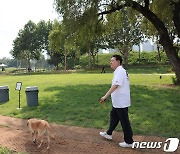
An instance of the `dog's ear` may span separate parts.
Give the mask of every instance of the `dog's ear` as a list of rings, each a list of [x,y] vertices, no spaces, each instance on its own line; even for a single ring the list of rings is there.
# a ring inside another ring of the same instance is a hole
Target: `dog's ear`
[[[29,125],[29,121],[27,121],[27,127]]]

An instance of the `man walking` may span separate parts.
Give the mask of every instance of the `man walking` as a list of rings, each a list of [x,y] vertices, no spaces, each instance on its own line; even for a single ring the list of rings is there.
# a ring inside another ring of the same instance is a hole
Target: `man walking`
[[[100,101],[103,102],[106,100],[109,95],[111,95],[112,103],[112,109],[110,115],[110,122],[109,129],[105,132],[100,132],[100,135],[107,139],[112,140],[112,133],[120,121],[123,130],[124,136],[124,142],[119,143],[119,146],[124,147],[132,147],[133,139],[133,134],[129,120],[128,113],[128,108],[131,104],[130,99],[130,91],[128,75],[126,72],[126,71],[122,66],[122,57],[118,55],[113,55],[111,59],[110,64],[111,68],[115,70],[114,72],[114,76],[112,81],[112,85],[108,92],[102,97]]]

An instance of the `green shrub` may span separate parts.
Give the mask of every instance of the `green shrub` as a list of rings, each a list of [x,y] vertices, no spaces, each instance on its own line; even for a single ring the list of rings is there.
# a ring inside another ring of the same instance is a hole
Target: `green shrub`
[[[81,69],[82,68],[81,65],[76,65],[75,64],[74,69]]]
[[[132,51],[131,53],[130,51],[129,58],[129,65],[144,64],[148,65],[149,64],[168,64],[169,62],[169,61],[165,53],[163,52],[160,53],[161,57],[161,61],[159,61],[159,57],[157,52],[156,51],[148,52],[141,52],[140,55],[140,59],[139,56],[139,52],[136,52]]]
[[[180,80],[177,79],[177,77],[172,77],[172,81],[174,85],[180,85]]]
[[[146,65],[165,64],[169,64],[169,61],[165,53],[166,52],[161,51],[160,53],[161,57],[161,61],[159,61],[159,57],[157,51],[147,52],[141,52],[140,55],[140,59],[139,56],[139,52],[131,51],[130,53],[129,51],[128,64],[131,65]],[[105,66],[109,66],[109,62],[113,54],[118,54],[122,55],[118,52],[119,53],[115,52],[117,53],[102,54],[98,54],[96,57],[96,66],[99,67]],[[80,64],[83,68],[84,67],[88,66],[89,58],[87,54],[82,56],[81,55],[80,62],[79,66]],[[92,63],[92,60],[91,61]]]

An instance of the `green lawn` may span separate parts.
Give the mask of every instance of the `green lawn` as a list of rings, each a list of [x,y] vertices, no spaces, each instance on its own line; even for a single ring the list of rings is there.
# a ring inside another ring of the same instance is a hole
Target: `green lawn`
[[[0,147],[0,154],[29,154],[25,152],[15,152],[7,148],[5,148],[1,146]]]
[[[13,154],[13,151],[10,150],[6,148],[0,146],[0,154]]]
[[[91,74],[81,73],[75,73],[71,74],[24,75],[18,76],[0,75],[0,85],[8,85],[10,89],[10,102],[0,104],[0,114],[21,118],[25,118],[25,119],[33,117],[45,119],[51,122],[67,125],[72,125],[84,127],[102,128],[107,130],[109,123],[109,114],[111,107],[110,98],[105,105],[104,109],[98,101],[99,98],[104,95],[111,85],[112,73],[100,74],[95,73]],[[167,137],[180,137],[180,127],[179,123],[180,115],[179,108],[180,110],[180,87],[174,87],[169,85],[172,84],[171,75],[162,75],[162,79],[159,79],[159,74],[132,74],[135,72],[129,73],[131,86],[132,105],[129,110],[130,118],[134,134],[153,135]],[[27,107],[25,88],[29,86],[38,86],[39,92],[39,106],[35,107]],[[21,92],[21,104],[22,110],[17,110],[18,104],[18,91],[15,90],[15,86],[17,81],[21,81],[23,85]],[[121,130],[120,124],[116,130]]]

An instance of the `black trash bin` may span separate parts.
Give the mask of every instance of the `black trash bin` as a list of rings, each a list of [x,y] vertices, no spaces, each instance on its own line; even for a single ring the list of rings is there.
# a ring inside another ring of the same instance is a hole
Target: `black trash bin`
[[[37,86],[32,86],[34,87],[26,87],[25,93],[26,91],[27,105],[30,106],[37,106],[38,104],[38,91],[39,93],[38,88]]]
[[[0,103],[7,102],[9,101],[9,90],[8,86],[0,86]]]

